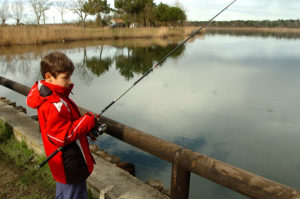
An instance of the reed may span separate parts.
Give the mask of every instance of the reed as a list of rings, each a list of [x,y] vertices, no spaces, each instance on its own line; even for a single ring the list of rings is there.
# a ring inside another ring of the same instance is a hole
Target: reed
[[[197,29],[189,27],[185,28],[181,27],[171,28],[166,27],[152,28],[124,28],[120,29],[98,28],[86,28],[85,31],[82,27],[71,25],[48,25],[44,26],[0,26],[0,46],[22,45],[35,44],[40,44],[58,42],[62,42],[82,40],[116,39],[129,38],[155,38],[178,37],[183,37],[187,34],[190,34],[192,29]]]

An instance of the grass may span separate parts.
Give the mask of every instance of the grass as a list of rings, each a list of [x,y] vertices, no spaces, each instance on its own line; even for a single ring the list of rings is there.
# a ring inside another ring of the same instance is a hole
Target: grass
[[[196,27],[176,27],[170,28],[166,27],[152,28],[123,28],[119,29],[101,28],[86,28],[85,31],[82,27],[73,25],[54,25],[32,26],[27,25],[25,26],[0,26],[0,46],[22,45],[35,44],[33,45],[57,42],[62,42],[82,40],[116,39],[131,38],[160,38],[184,36],[191,33]]]
[[[25,142],[18,142],[14,137],[12,128],[7,124],[0,120],[0,189],[0,198],[21,199],[53,199],[55,196],[55,191],[56,183],[52,177],[48,164],[40,169],[37,168],[38,164],[42,162],[46,157],[37,155],[31,150],[27,148]],[[88,198],[92,199],[92,195],[89,189],[88,192]]]
[[[55,182],[52,177],[48,166],[45,166],[44,168],[37,170],[38,163],[42,161],[46,157],[41,157],[36,155],[33,151],[29,150],[24,142],[20,142],[16,141],[13,135],[12,130],[10,126],[0,121],[0,174],[1,178],[0,187],[1,187],[0,198],[13,198],[36,199],[41,198],[50,199],[54,198],[55,192]]]

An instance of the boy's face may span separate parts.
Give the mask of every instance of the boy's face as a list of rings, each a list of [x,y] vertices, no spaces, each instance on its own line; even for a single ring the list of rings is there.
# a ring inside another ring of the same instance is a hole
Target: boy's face
[[[72,84],[71,79],[71,75],[68,73],[61,73],[56,76],[56,78],[53,77],[50,73],[46,73],[45,75],[46,79],[46,82],[53,83],[51,84],[57,85],[59,86],[68,88]]]

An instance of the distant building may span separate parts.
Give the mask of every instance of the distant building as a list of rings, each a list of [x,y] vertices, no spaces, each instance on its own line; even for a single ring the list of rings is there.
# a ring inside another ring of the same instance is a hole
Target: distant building
[[[122,19],[121,19],[111,19],[111,24],[120,23],[126,24],[125,23]]]
[[[128,26],[131,28],[134,28],[139,27],[139,24],[137,23],[132,23]]]
[[[111,28],[126,27],[126,23],[121,19],[111,19],[111,23],[110,28]]]

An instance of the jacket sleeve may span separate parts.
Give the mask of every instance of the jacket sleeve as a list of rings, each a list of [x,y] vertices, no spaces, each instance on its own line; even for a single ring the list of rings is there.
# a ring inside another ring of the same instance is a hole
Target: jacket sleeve
[[[86,114],[81,117],[78,119],[73,121],[69,119],[65,116],[66,112],[62,111],[58,111],[54,106],[50,107],[47,113],[46,126],[46,128],[45,128],[47,136],[50,141],[56,145],[60,146],[64,146],[74,141],[78,138],[82,136],[87,134],[95,125],[95,120],[93,115],[91,114]]]

